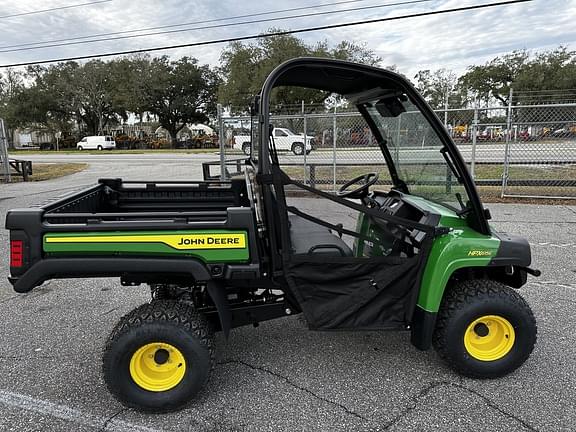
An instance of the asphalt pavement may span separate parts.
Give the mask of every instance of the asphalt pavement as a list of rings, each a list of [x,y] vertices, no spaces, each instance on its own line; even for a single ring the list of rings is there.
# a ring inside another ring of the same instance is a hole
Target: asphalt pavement
[[[521,292],[534,310],[539,329],[535,352],[521,369],[503,379],[484,381],[461,378],[446,367],[434,351],[419,352],[409,343],[409,334],[389,332],[310,332],[300,315],[233,330],[228,341],[217,335],[217,365],[205,390],[188,407],[176,413],[148,416],[123,407],[108,393],[101,377],[101,354],[106,337],[121,316],[149,299],[146,287],[122,287],[116,279],[51,281],[25,295],[14,293],[6,279],[8,263],[8,232],[0,231],[0,347],[0,431],[196,431],[423,431],[444,430],[489,431],[574,431],[576,415],[576,267],[573,256],[576,251],[576,206],[557,206],[491,204],[494,227],[526,236],[532,244],[534,267],[543,270],[541,278],[531,278]],[[164,162],[162,157],[136,163],[91,159],[89,170],[64,178],[40,183],[0,185],[0,204],[3,217],[7,209],[32,205],[93,182],[99,177],[123,177],[127,179],[200,179],[200,159],[213,160],[213,154]],[[298,206],[349,224],[353,214],[316,200],[298,199]]]

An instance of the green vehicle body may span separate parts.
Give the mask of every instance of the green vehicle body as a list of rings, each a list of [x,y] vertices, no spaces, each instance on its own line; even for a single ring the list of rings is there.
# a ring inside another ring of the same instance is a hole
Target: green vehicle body
[[[178,249],[160,240],[134,241],[134,237],[177,237],[182,239],[196,235],[239,235],[248,238],[245,231],[206,230],[196,231],[134,231],[107,233],[88,233],[84,232],[68,233],[52,233],[44,236],[43,249],[49,256],[68,255],[147,255],[164,256],[180,255],[198,259],[206,263],[233,262],[245,262],[249,260],[249,248],[246,239],[242,246],[230,248],[221,248],[217,246],[207,249]],[[484,236],[466,226],[458,216],[445,212],[440,221],[440,226],[450,228],[450,232],[435,240],[424,272],[417,305],[428,312],[437,312],[446,286],[453,273],[458,269],[488,266],[492,257],[496,255],[501,240],[492,236]],[[360,233],[368,233],[375,228],[366,223],[366,218],[359,216]],[[355,251],[356,256],[362,256],[363,252],[357,244]],[[83,241],[65,241],[78,238],[86,239]],[[104,237],[107,241],[97,240]]]
[[[467,223],[453,211],[444,206],[434,204],[417,196],[410,196],[403,199],[420,207],[436,213],[440,215],[438,226],[448,228],[448,233],[436,238],[434,241],[424,270],[417,303],[418,307],[428,312],[437,313],[445,290],[451,277],[457,270],[469,268],[482,268],[488,266],[500,247],[501,240],[493,235],[484,235],[469,227]],[[371,219],[359,214],[357,225],[357,230],[360,234],[377,239],[381,234],[379,228],[371,223]],[[364,256],[364,243],[356,241],[354,248],[355,256]],[[372,254],[377,255],[379,250],[371,250]]]
[[[43,241],[43,251],[50,256],[67,255],[121,255],[184,256],[200,260],[204,263],[235,262],[247,262],[250,256],[246,231],[216,230],[187,230],[163,231],[122,231],[98,233],[90,232],[62,233],[50,233],[45,235]]]
[[[205,176],[205,182],[125,182],[119,179],[104,179],[96,186],[44,207],[9,211],[6,222],[20,265],[12,266],[10,280],[17,292],[27,292],[51,278],[96,277],[120,276],[124,285],[157,284],[178,284],[202,290],[206,303],[199,308],[216,327],[227,333],[234,326],[252,324],[293,313],[294,303],[274,301],[274,297],[255,297],[256,289],[278,289],[278,280],[288,281],[283,266],[286,252],[279,245],[289,233],[286,211],[279,217],[273,162],[268,146],[270,94],[283,75],[302,68],[287,80],[288,84],[302,82],[327,90],[331,82],[317,81],[308,69],[334,69],[333,81],[350,73],[350,80],[342,80],[345,87],[362,73],[371,80],[381,76],[393,88],[402,89],[402,95],[394,97],[397,105],[389,106],[389,118],[408,96],[443,145],[441,153],[449,167],[441,166],[438,172],[452,171],[466,193],[466,203],[458,210],[411,193],[396,171],[393,159],[382,138],[379,143],[388,168],[392,185],[390,193],[398,193],[403,203],[435,218],[424,222],[405,219],[408,225],[397,222],[397,226],[425,226],[427,238],[432,239],[419,275],[413,317],[407,319],[405,328],[412,326],[413,343],[420,349],[428,349],[436,318],[446,289],[456,279],[489,278],[519,289],[526,281],[527,273],[536,274],[530,267],[530,247],[525,240],[495,233],[488,224],[489,214],[484,208],[461,155],[433,112],[405,79],[393,73],[361,65],[322,59],[297,59],[280,66],[266,81],[255,110],[259,120],[258,155],[251,155],[246,164],[252,163],[253,176],[226,182],[214,182]],[[381,228],[373,221],[380,216],[359,210],[356,233],[383,245],[368,251],[364,242],[356,241],[351,258],[384,256],[385,242],[380,242]],[[358,103],[359,109],[377,138],[379,127],[368,114],[366,104]],[[228,288],[245,303],[228,304]],[[248,199],[257,185],[260,199]],[[256,212],[254,202],[260,203],[260,210]],[[139,187],[129,187],[128,183],[138,183]]]
[[[246,231],[210,230],[178,231],[131,231],[107,233],[88,232],[55,233],[45,234],[43,241],[43,250],[48,256],[69,255],[88,255],[117,256],[130,255],[141,256],[145,255],[168,256],[180,255],[198,259],[205,263],[238,262],[247,262],[250,257]],[[450,228],[449,233],[437,238],[434,242],[423,275],[417,305],[426,311],[434,313],[438,311],[443,294],[450,278],[456,270],[467,268],[478,268],[488,266],[492,257],[496,255],[500,244],[500,238],[480,234],[470,228],[453,212],[441,206],[435,206],[434,210],[443,212],[438,226]],[[207,245],[203,248],[178,249],[163,241],[167,238],[176,237],[182,244],[184,239],[191,236],[212,236],[210,235],[240,236],[243,240],[240,245],[224,248],[219,245]],[[358,219],[359,232],[363,234],[374,235],[378,228],[371,225],[368,218],[360,215]],[[362,243],[357,242],[355,249],[355,256],[363,256]],[[136,237],[144,240],[150,237],[149,241],[135,241]],[[423,200],[417,199],[419,205],[423,205]]]
[[[204,181],[124,181],[120,179],[100,179],[98,184],[38,207],[10,210],[6,216],[6,228],[10,230],[10,280],[16,292],[25,293],[52,279],[115,277],[126,287],[146,285],[151,300],[121,318],[106,343],[102,361],[104,380],[112,394],[128,407],[154,412],[176,410],[197,394],[206,383],[215,364],[213,331],[222,331],[226,339],[233,328],[302,313],[311,330],[409,330],[411,342],[419,351],[433,347],[452,369],[471,378],[498,378],[518,368],[530,355],[536,339],[536,321],[527,303],[513,289],[525,285],[528,274],[539,275],[531,266],[530,246],[526,239],[494,231],[489,224],[490,212],[485,209],[459,150],[438,118],[406,78],[387,70],[331,59],[299,58],[281,64],[269,75],[251,109],[254,117],[250,156],[232,162],[242,174],[225,181],[212,177],[204,164]],[[363,174],[346,182],[335,193],[292,179],[281,166],[270,117],[273,89],[284,86],[304,87],[344,97],[366,123],[375,148],[366,150]],[[288,195],[293,192],[314,194],[315,201],[306,201],[307,212],[293,205]],[[357,214],[356,230],[348,229],[350,214]],[[227,173],[226,161],[220,160],[220,173]]]

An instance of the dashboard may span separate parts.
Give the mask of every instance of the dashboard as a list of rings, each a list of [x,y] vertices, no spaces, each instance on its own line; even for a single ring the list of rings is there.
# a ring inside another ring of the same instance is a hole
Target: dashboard
[[[377,192],[372,193],[370,197],[370,201],[375,208],[387,215],[393,216],[428,225],[437,225],[440,219],[440,215],[421,209],[404,199],[404,194],[393,190],[387,193]],[[425,233],[416,229],[404,228],[385,220],[374,217],[370,217],[370,222],[373,226],[378,228],[378,232],[377,237],[394,248],[397,246],[399,251],[405,251],[414,247],[419,247],[420,243],[424,239]]]
[[[424,215],[423,211],[408,203],[403,200],[401,194],[393,191],[387,194],[375,194],[372,198],[377,204],[377,208],[385,214],[402,218],[417,222],[420,222]]]

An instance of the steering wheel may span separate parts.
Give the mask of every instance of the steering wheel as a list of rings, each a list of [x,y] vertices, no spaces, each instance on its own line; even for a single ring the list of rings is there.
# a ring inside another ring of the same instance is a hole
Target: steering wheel
[[[367,196],[369,191],[369,188],[378,181],[379,174],[375,172],[372,172],[359,176],[353,179],[341,186],[337,193],[337,196],[347,198],[361,199]],[[357,184],[359,185],[354,189],[347,190],[352,186]]]

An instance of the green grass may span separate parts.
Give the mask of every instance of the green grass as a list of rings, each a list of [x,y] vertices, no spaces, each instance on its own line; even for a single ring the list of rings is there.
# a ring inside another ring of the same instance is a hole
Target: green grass
[[[576,165],[554,166],[511,166],[509,169],[509,177],[512,179],[541,179],[545,180],[552,179],[576,179]],[[386,167],[381,165],[372,166],[368,165],[361,165],[363,166],[336,167],[336,175],[337,179],[350,179],[372,171],[378,172],[382,180],[389,180],[390,176]],[[501,179],[504,168],[502,164],[483,164],[475,166],[475,179],[480,180],[494,180]],[[317,166],[315,170],[316,178],[321,179],[332,179],[333,175],[333,166]],[[304,171],[303,167],[287,166],[282,168],[286,173],[296,178],[302,177]],[[442,176],[446,176],[446,168],[441,166],[436,167],[427,167],[425,177],[430,177],[433,175]],[[417,175],[419,170],[419,166],[413,165],[413,174]],[[406,174],[410,175],[409,170]]]
[[[28,181],[32,181],[36,182],[54,179],[80,172],[87,168],[88,164],[82,163],[66,163],[44,164],[39,164],[33,163],[33,174],[28,177]],[[12,182],[22,182],[23,178],[20,176],[11,175]]]
[[[28,155],[66,154],[67,155],[71,154],[76,155],[88,154],[92,155],[115,154],[139,154],[172,153],[191,154],[214,153],[218,153],[220,149],[157,149],[159,150],[151,149],[118,150],[105,150],[101,151],[93,150],[86,150],[80,151],[72,149],[65,149],[57,152],[52,150],[47,150],[43,151],[39,150],[10,150],[8,154],[12,156],[17,155],[19,156]]]
[[[554,166],[510,166],[509,171],[509,179],[514,180],[540,179],[544,180],[565,179],[576,179],[576,165]],[[576,196],[576,187],[516,186],[508,186],[507,193],[512,193],[516,195],[537,196]],[[565,201],[573,205],[574,201],[565,200],[561,202],[553,199],[501,198],[502,187],[500,183],[496,186],[476,186],[483,200],[487,202],[533,202],[545,204],[559,204]],[[379,172],[381,180],[390,180],[390,176],[386,167],[382,165],[378,166],[362,165],[364,166],[336,167],[336,177],[339,181],[337,187],[341,185],[345,179],[351,179],[371,171]],[[475,166],[475,180],[501,180],[504,168],[502,164],[484,164]],[[316,186],[324,189],[332,190],[333,167],[329,166],[316,167],[315,176],[316,180],[323,180],[329,182]],[[419,186],[419,192],[425,191],[431,196],[446,197],[445,186],[440,185],[436,186]],[[446,175],[445,167],[439,166],[437,167],[428,167],[425,177],[430,178],[441,178]],[[286,173],[296,179],[302,180],[304,173],[303,167],[288,166],[283,168]],[[419,166],[413,165],[407,175],[412,174],[417,177]],[[389,185],[378,185],[378,189],[387,190]],[[456,184],[452,191],[458,191]]]

